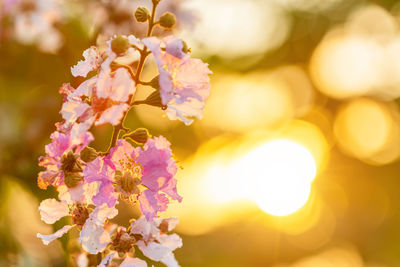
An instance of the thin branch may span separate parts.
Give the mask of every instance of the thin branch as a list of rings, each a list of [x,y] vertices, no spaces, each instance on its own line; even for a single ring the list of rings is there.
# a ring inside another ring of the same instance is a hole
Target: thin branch
[[[139,63],[136,70],[136,73],[130,72],[130,74],[136,85],[137,84],[139,83],[139,78],[143,68],[145,61],[147,57],[150,53],[145,46],[143,50],[139,50],[141,56],[140,59]],[[109,153],[110,149],[116,145],[116,141],[117,141],[120,133],[125,127],[122,126],[127,115],[130,109],[130,107],[123,115],[123,116],[120,123],[114,127],[112,136],[111,141],[106,153]],[[152,33],[154,27],[157,23],[154,22],[155,18],[156,10],[159,1],[155,0],[152,0],[153,5],[151,17],[149,21],[149,23],[146,37],[151,37]],[[131,103],[131,108],[134,102],[142,104],[141,101],[138,101],[132,102],[133,98],[133,94],[129,98],[128,103]]]

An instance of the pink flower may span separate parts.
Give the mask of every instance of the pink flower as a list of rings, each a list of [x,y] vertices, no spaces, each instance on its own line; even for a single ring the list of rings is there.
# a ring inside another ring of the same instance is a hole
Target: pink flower
[[[159,261],[170,267],[180,267],[173,254],[173,251],[178,248],[182,247],[182,239],[176,234],[166,234],[175,228],[179,221],[175,218],[161,219],[156,219],[151,222],[147,221],[143,216],[131,224],[131,234],[137,234],[143,236],[136,244],[145,256],[155,261]]]
[[[61,114],[67,124],[72,124],[77,123],[81,125],[80,131],[87,131],[93,124],[98,125],[109,123],[116,126],[120,122],[124,114],[129,108],[128,100],[135,92],[134,82],[126,69],[120,68],[112,73],[103,73],[103,72],[82,83],[75,91],[69,94],[62,107]]]
[[[176,164],[172,157],[172,153],[170,149],[170,144],[164,137],[160,136],[148,140],[143,148],[135,148],[125,140],[121,139],[117,141],[117,145],[111,151],[105,160],[112,169],[122,174],[116,180],[117,186],[120,192],[125,195],[130,196],[136,194],[140,204],[140,208],[147,220],[153,220],[157,215],[157,213],[166,210],[169,202],[167,195],[173,199],[180,201],[183,199],[178,194],[176,188],[176,180],[174,177],[177,171]],[[142,192],[138,186],[142,184],[145,188]]]
[[[75,172],[79,172],[80,165],[78,161],[73,162],[76,158],[75,154],[79,153],[81,149],[89,144],[94,139],[91,133],[87,132],[80,134],[79,138],[73,138],[71,134],[67,133],[54,132],[51,136],[53,142],[45,146],[46,156],[39,158],[39,165],[45,167],[46,171],[40,172],[38,176],[38,186],[43,189],[46,189],[48,185],[58,186],[63,184],[64,180],[65,172],[69,171],[73,167]],[[75,159],[71,158],[75,157]]]
[[[147,220],[151,220],[156,217],[157,213],[160,211],[166,211],[169,201],[165,194],[175,200],[182,201],[182,197],[178,195],[176,187],[177,180],[174,178],[177,171],[177,166],[172,156],[172,152],[170,148],[170,144],[164,137],[160,136],[148,140],[139,154],[138,161],[142,167],[142,184],[148,188],[139,197],[139,201],[141,205],[141,210]]]
[[[87,163],[86,167],[83,172],[85,182],[89,183],[98,182],[99,186],[97,193],[93,196],[92,201],[96,206],[100,206],[106,203],[109,207],[113,207],[116,203],[118,198],[118,194],[116,193],[113,185],[114,181],[114,172],[104,161],[104,157],[99,156],[91,162]]]
[[[153,37],[143,39],[142,41],[153,54],[157,63],[159,72],[160,93],[163,104],[168,106],[166,113],[171,120],[181,119],[187,126],[193,122],[193,117],[202,118],[203,114],[204,104],[210,93],[210,83],[208,75],[212,73],[208,68],[208,64],[204,63],[199,59],[191,59],[188,54],[183,52],[184,45],[182,40],[174,38],[173,36],[168,36],[161,42],[157,38]],[[161,45],[165,46],[165,52],[161,50]]]

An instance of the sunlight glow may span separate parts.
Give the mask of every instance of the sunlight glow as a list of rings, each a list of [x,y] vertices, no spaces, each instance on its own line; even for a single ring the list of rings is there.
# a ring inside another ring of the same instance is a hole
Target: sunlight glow
[[[317,173],[316,164],[312,155],[306,148],[292,141],[284,139],[279,139],[267,143],[257,148],[250,152],[237,162],[235,164],[242,167],[246,175],[241,179],[249,179],[247,197],[256,202],[261,209],[267,213],[278,216],[284,216],[293,213],[305,205],[310,195],[311,183]]]

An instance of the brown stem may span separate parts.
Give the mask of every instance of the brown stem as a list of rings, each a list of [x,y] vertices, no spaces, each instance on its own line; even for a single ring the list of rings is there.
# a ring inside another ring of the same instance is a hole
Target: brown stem
[[[149,54],[148,50],[147,52],[147,47],[144,47],[144,49],[140,51],[141,57],[135,74],[131,73],[130,73],[135,83],[135,85],[139,84],[139,79],[146,59]],[[110,144],[108,149],[106,153],[109,153],[110,149],[115,146],[122,128],[123,129],[125,128],[123,125],[125,119],[130,109],[128,109],[123,115],[121,121],[118,125],[114,126],[113,132]],[[156,24],[158,24],[153,21],[155,20],[156,8],[159,2],[159,1],[152,0],[153,5],[151,17],[149,21],[149,23],[146,37],[150,37],[152,34],[153,29]],[[128,103],[131,103],[133,98],[133,94],[129,98]]]

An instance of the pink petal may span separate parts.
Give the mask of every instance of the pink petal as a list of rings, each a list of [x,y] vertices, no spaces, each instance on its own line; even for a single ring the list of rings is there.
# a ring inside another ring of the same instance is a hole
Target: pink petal
[[[130,95],[134,94],[136,89],[135,90],[135,85],[130,75],[126,69],[122,68],[118,68],[115,73],[111,74],[105,72],[101,72],[98,78],[97,83],[97,96],[100,98],[109,98],[115,101],[124,102],[128,101]]]
[[[84,60],[79,61],[75,66],[71,67],[71,72],[74,77],[80,76],[85,77],[86,77],[89,72],[98,68],[101,61],[101,57],[96,47],[92,46],[84,51],[83,54]]]
[[[99,225],[103,225],[107,219],[109,219],[113,218],[118,214],[118,210],[114,207],[109,208],[106,204],[97,207],[90,213],[89,218],[92,222]]]
[[[154,242],[150,242],[146,244],[143,240],[139,240],[137,243],[138,248],[142,251],[145,256],[155,261],[159,261],[164,258],[167,254],[171,252],[171,250],[169,247],[165,246],[162,244]]]
[[[60,177],[60,172],[56,171],[52,171],[50,170],[48,171],[43,171],[38,174],[38,187],[42,189],[46,189],[49,185],[57,186],[61,184],[62,180],[61,175]]]
[[[146,220],[150,221],[154,219],[157,215],[158,212],[161,212],[166,210],[169,202],[168,198],[165,195],[154,192],[150,190],[145,190],[139,195],[138,199],[140,204],[140,208],[142,213],[146,218]]]
[[[43,235],[38,233],[37,236],[37,237],[41,238],[44,245],[48,245],[49,243],[62,236],[66,233],[73,227],[76,225],[67,225],[62,228],[54,233],[50,235]]]
[[[105,203],[111,208],[111,207],[115,206],[118,198],[118,193],[116,193],[114,188],[111,182],[102,182],[100,185],[98,192],[92,199],[93,203],[97,206],[100,206]]]
[[[147,267],[147,263],[144,261],[140,259],[136,258],[132,258],[128,256],[129,257],[126,257],[124,261],[121,263],[120,267]]]
[[[99,265],[96,267],[108,267],[115,255],[117,255],[117,253],[115,252],[113,252],[109,254],[105,257],[103,259]]]
[[[105,231],[102,225],[100,226],[93,222],[88,219],[82,228],[79,239],[83,249],[88,252],[92,254],[96,254],[103,251],[111,241],[109,233]]]
[[[53,198],[44,200],[40,203],[39,210],[41,217],[42,220],[48,224],[52,224],[59,220],[61,218],[65,216],[69,215],[69,208],[67,203],[57,201],[56,199]]]
[[[134,158],[136,158],[139,150],[133,147],[130,143],[123,139],[118,139],[115,147],[111,148],[110,153],[104,160],[110,166],[115,170],[123,171],[121,170],[125,167],[120,164],[128,160],[133,157]]]
[[[95,126],[107,123],[111,123],[113,125],[118,125],[120,122],[123,116],[125,111],[129,109],[129,105],[125,103],[121,104],[112,106],[104,111],[101,115],[100,118],[95,122]]]

